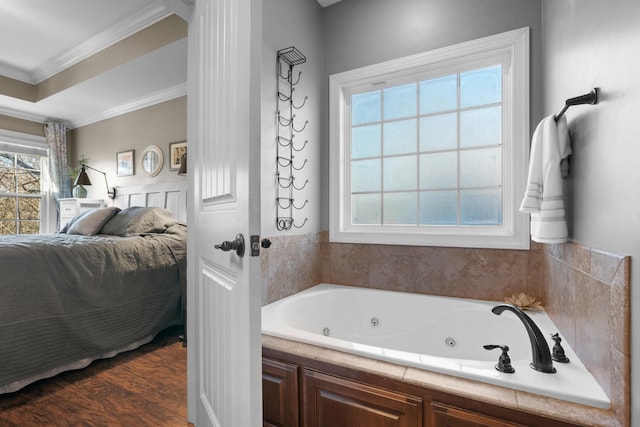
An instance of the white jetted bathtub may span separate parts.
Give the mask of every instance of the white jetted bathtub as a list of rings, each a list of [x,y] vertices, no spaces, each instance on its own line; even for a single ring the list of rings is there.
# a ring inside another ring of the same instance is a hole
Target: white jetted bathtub
[[[609,408],[610,400],[564,339],[562,345],[570,363],[552,362],[557,373],[542,373],[531,368],[532,350],[528,334],[522,322],[511,311],[505,311],[500,315],[493,314],[491,310],[498,302],[432,296],[326,284],[322,284],[262,307],[262,332],[269,335],[326,347],[373,358],[480,381],[601,408]],[[526,311],[543,333],[551,350],[554,344],[551,335],[559,331],[544,311]],[[485,350],[483,345],[508,345],[514,373],[499,372],[495,369],[501,349]]]

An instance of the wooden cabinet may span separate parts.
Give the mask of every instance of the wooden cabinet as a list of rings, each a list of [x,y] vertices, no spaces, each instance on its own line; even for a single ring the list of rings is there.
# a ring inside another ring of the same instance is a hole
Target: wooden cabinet
[[[263,370],[262,377],[263,399],[263,425],[266,427],[299,427],[299,403],[298,380],[298,366],[293,364],[281,362],[274,360],[264,358],[262,364]]]
[[[516,427],[576,427],[575,424],[481,402],[444,392],[336,365],[263,348],[263,404],[264,426],[291,427]]]
[[[77,215],[88,210],[105,206],[104,200],[98,199],[68,198],[59,199],[60,215],[60,230],[72,219]]]
[[[431,426],[434,427],[525,427],[524,425],[515,423],[486,415],[437,402],[431,402]]]
[[[409,395],[371,386],[339,377],[312,370],[305,369],[303,379],[303,414],[305,427],[422,427],[422,399]]]
[[[262,386],[263,390],[263,426],[268,427],[297,427],[301,424],[308,427],[422,427],[422,402],[420,398],[371,386],[332,375],[307,369],[303,370],[302,391],[299,395],[299,365],[263,358]]]

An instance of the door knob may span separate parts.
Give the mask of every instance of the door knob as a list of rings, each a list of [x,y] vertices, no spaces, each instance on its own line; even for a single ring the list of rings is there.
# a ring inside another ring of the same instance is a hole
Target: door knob
[[[220,244],[216,244],[215,247],[216,249],[220,249],[224,251],[229,251],[234,250],[239,257],[243,257],[245,248],[244,238],[242,234],[237,234],[234,241],[225,241]]]

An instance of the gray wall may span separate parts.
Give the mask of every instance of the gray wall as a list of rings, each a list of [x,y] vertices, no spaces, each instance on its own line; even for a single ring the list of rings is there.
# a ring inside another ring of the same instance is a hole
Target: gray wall
[[[261,233],[265,236],[303,234],[313,233],[321,230],[321,172],[320,151],[322,142],[321,137],[321,98],[325,84],[323,78],[323,44],[322,9],[315,0],[265,0],[263,5],[262,94],[262,135],[261,168],[262,172],[261,187]],[[295,111],[297,127],[301,126],[308,119],[308,124],[304,131],[296,136],[296,146],[300,147],[305,140],[309,141],[303,150],[296,154],[294,165],[298,167],[305,159],[309,160],[301,170],[295,173],[297,185],[301,186],[306,179],[310,180],[302,191],[295,191],[296,206],[308,200],[306,207],[298,211],[294,210],[294,217],[299,224],[309,218],[301,229],[295,228],[289,231],[280,232],[275,228],[276,208],[276,140],[276,61],[277,51],[294,45],[307,59],[306,63],[294,67],[295,78],[300,70],[303,72],[294,94],[295,105],[300,104],[306,95],[308,99],[301,109]]]
[[[567,114],[574,152],[570,159],[570,178],[564,183],[570,239],[589,245],[631,255],[631,294],[632,332],[640,330],[640,316],[632,315],[640,312],[640,271],[634,259],[640,258],[640,192],[637,187],[640,182],[640,169],[636,163],[640,157],[640,79],[640,57],[637,53],[640,45],[640,3],[636,0],[612,0],[604,2],[600,0],[543,0],[544,42],[544,114],[551,114],[562,106],[566,98],[586,93],[595,85],[601,88],[601,102],[595,106],[578,106],[570,108]],[[640,388],[640,340],[632,338],[632,425],[640,425],[640,399],[635,395]]]
[[[531,122],[536,123],[540,119],[541,103],[541,0],[344,0],[324,10],[325,80],[332,74],[479,38],[527,26],[531,28]],[[328,229],[329,214],[328,205],[328,172],[323,175],[323,228]],[[324,142],[322,156],[323,170],[328,171],[328,141]],[[327,108],[323,108],[323,117],[326,140],[328,127]]]

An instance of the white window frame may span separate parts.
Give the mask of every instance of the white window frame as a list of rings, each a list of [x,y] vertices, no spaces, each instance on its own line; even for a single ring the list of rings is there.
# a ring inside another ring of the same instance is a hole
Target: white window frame
[[[348,243],[393,244],[404,245],[517,249],[530,249],[529,215],[518,211],[519,204],[526,187],[526,179],[529,157],[529,27],[507,32],[427,52],[337,74],[330,76],[330,241]],[[480,68],[483,63],[488,65],[503,63],[503,187],[502,226],[447,226],[403,225],[367,225],[351,224],[350,199],[350,107],[349,102],[351,94],[381,82],[399,84],[413,78],[430,78],[463,71],[469,67]]]
[[[42,156],[41,167],[41,176],[40,233],[49,233],[55,231],[55,220],[57,216],[55,209],[55,203],[49,195],[49,190],[48,157],[49,151],[47,142],[45,137],[2,129],[0,129],[0,151],[20,154],[37,155]]]

